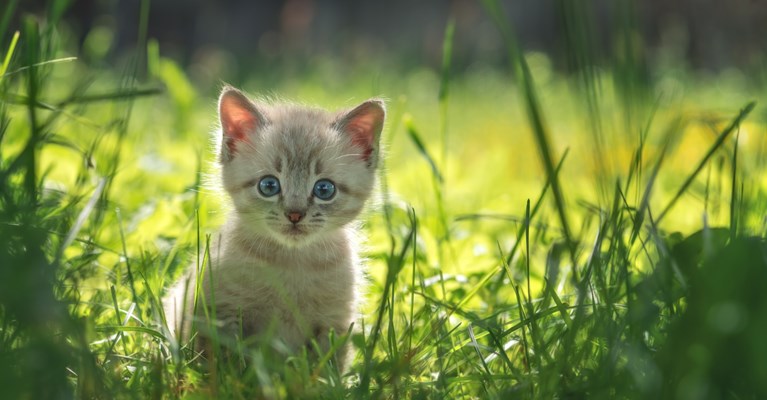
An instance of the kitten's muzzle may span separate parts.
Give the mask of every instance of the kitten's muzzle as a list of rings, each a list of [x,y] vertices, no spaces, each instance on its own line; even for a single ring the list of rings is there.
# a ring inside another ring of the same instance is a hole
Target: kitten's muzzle
[[[296,224],[302,220],[305,216],[305,212],[303,211],[291,210],[285,212],[285,215],[290,222],[294,224]]]

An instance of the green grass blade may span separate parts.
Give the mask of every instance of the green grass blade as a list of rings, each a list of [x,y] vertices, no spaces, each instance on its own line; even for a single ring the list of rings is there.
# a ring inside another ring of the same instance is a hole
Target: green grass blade
[[[96,331],[103,332],[116,332],[120,333],[127,332],[135,332],[147,334],[157,339],[165,340],[165,336],[162,332],[155,329],[150,328],[142,326],[130,326],[119,324],[115,325],[104,325],[96,327]]]
[[[481,278],[479,282],[466,293],[461,300],[455,307],[456,309],[460,309],[464,306],[481,290],[488,284],[493,277],[503,270],[503,265],[498,265],[493,269],[489,271]]]
[[[63,57],[63,58],[41,61],[37,61],[33,63],[28,63],[27,65],[5,73],[0,77],[4,77],[27,71],[33,68],[48,66],[55,64],[75,61],[78,58],[74,57]]]
[[[436,180],[441,183],[444,179],[442,174],[434,159],[429,153],[425,145],[413,123],[412,118],[406,115],[404,122],[405,128],[412,142],[416,147],[416,148],[421,155],[428,163]]]
[[[11,42],[7,51],[4,58],[2,65],[0,65],[0,79],[3,78],[7,70],[19,40],[20,32],[16,31],[13,36]]]
[[[730,240],[734,241],[738,234],[738,218],[739,218],[737,205],[738,197],[737,182],[738,184],[738,145],[740,136],[740,132],[738,132],[735,137],[735,142],[733,147],[732,166],[730,200],[729,208],[730,214]],[[742,197],[742,190],[741,195]]]
[[[410,231],[405,238],[405,240],[398,253],[393,246],[387,260],[387,274],[383,292],[381,296],[381,301],[378,307],[375,322],[371,333],[372,337],[368,342],[365,356],[363,373],[360,379],[359,394],[367,393],[370,385],[372,359],[375,347],[382,334],[381,330],[384,320],[384,315],[388,308],[392,306],[389,302],[389,297],[394,288],[396,282],[396,278],[405,264],[406,256],[410,250],[410,246],[414,245],[413,241],[415,240],[417,227],[417,219],[414,210],[411,209],[409,214],[410,220]]]
[[[93,211],[104,188],[107,180],[101,178],[89,200],[83,208],[76,219],[75,224],[71,227],[59,249],[57,259],[61,259],[64,252],[79,234],[87,219]]]
[[[3,11],[2,18],[0,18],[0,44],[5,43],[5,36],[12,17],[15,11],[18,4],[19,0],[8,0],[5,5]]]
[[[449,20],[446,26],[442,49],[442,70],[439,93],[439,97],[440,102],[445,102],[449,96],[449,86],[451,75],[451,63],[453,50],[453,41],[455,30],[455,21]]]
[[[644,188],[640,204],[633,219],[633,229],[631,234],[630,243],[634,243],[638,237],[645,220],[646,216],[649,211],[649,206],[652,193],[662,166],[667,154],[668,150],[676,132],[680,131],[682,126],[681,121],[677,119],[670,125],[668,130],[658,158],[654,165],[647,183]]]
[[[550,137],[542,112],[534,82],[526,61],[518,46],[509,22],[501,17],[501,8],[497,0],[485,0],[484,2],[494,21],[503,35],[507,46],[508,56],[515,68],[521,96],[524,100],[528,118],[547,177],[550,181],[556,207],[573,267],[573,276],[575,281],[579,281],[578,277],[576,256],[577,252],[576,242],[572,237],[563,191],[556,171]]]
[[[675,204],[678,199],[683,195],[710,159],[723,144],[729,136],[741,123],[755,107],[756,102],[750,102],[744,107],[732,121],[719,135],[716,140],[712,145],[693,171],[687,178],[660,214],[655,221],[656,225],[660,223]]]
[[[26,43],[24,47],[24,53],[25,61],[30,67],[26,70],[27,74],[27,94],[28,100],[26,104],[30,129],[30,136],[19,158],[25,166],[25,187],[29,201],[36,201],[37,197],[37,173],[38,163],[37,159],[38,145],[42,133],[39,128],[36,106],[37,98],[40,91],[40,86],[38,68],[40,43],[39,30],[36,21],[30,17],[24,20],[24,35]]]

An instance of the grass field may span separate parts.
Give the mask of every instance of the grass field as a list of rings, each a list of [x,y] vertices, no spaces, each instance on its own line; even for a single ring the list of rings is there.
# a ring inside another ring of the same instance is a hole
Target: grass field
[[[205,184],[213,170],[209,134],[216,126],[216,87],[197,84],[154,43],[140,36],[135,54],[108,68],[84,63],[57,24],[59,2],[53,2],[46,22],[27,17],[17,37],[0,21],[0,297],[0,399],[71,398],[606,398],[753,399],[767,397],[767,295],[762,288],[767,280],[767,109],[763,107],[764,80],[731,71],[715,75],[658,66],[645,75],[637,71],[642,61],[616,57],[599,68],[584,65],[568,76],[554,69],[544,54],[522,52],[493,0],[484,5],[506,38],[509,69],[485,67],[451,74],[451,28],[446,29],[443,68],[413,67],[403,74],[391,72],[385,62],[348,66],[322,59],[306,71],[233,82],[252,94],[269,94],[330,108],[347,107],[374,95],[387,97],[386,156],[378,198],[366,213],[368,298],[356,331],[350,338],[357,357],[346,376],[303,355],[273,363],[264,351],[233,344],[232,357],[204,364],[187,344],[173,341],[162,318],[159,298],[182,269],[203,261],[206,237],[222,223],[227,201]],[[571,52],[587,56],[589,47],[574,39]],[[12,1],[3,14],[15,12]]]

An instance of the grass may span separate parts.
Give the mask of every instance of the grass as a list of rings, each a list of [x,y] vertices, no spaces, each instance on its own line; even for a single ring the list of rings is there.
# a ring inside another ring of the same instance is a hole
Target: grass
[[[441,71],[418,67],[403,75],[387,72],[385,65],[367,64],[348,76],[340,76],[331,62],[297,76],[258,78],[243,86],[251,92],[267,91],[333,108],[382,93],[391,99],[385,139],[387,152],[379,202],[366,215],[368,300],[351,340],[357,357],[345,377],[330,365],[300,354],[285,362],[273,359],[270,349],[229,342],[230,356],[207,364],[168,334],[158,299],[185,267],[205,267],[208,236],[222,221],[222,200],[201,185],[213,159],[206,134],[215,123],[213,89],[194,87],[184,70],[163,56],[158,44],[139,37],[137,54],[115,69],[97,69],[75,58],[59,22],[66,2],[52,2],[47,20],[25,17],[19,34],[6,29],[17,2],[7,5],[0,26],[0,231],[0,384],[8,398],[633,398],[763,398],[767,393],[765,296],[761,284],[766,280],[765,109],[754,102],[765,89],[723,76],[714,86],[694,72],[646,71],[646,61],[630,58],[631,31],[617,36],[616,54],[600,56],[593,46],[588,10],[557,3],[567,27],[568,58],[576,72],[567,76],[551,69],[545,55],[524,52],[498,3],[488,0],[483,5],[504,37],[511,73],[488,69],[458,73],[451,67],[452,39],[461,32],[447,23]],[[631,22],[631,2],[619,2],[616,20]],[[145,3],[139,27],[145,27],[149,2]]]

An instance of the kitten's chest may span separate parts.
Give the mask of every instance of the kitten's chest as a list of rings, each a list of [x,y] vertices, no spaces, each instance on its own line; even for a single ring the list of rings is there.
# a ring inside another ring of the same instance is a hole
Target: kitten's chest
[[[228,252],[220,258],[218,271],[219,281],[217,285],[222,293],[231,293],[234,297],[239,298],[245,307],[250,305],[256,308],[294,308],[309,313],[326,313],[334,307],[339,307],[353,298],[356,285],[355,279],[356,259],[349,249],[331,256],[320,254],[312,256],[296,254],[278,255],[270,254],[264,257],[251,254],[239,254],[235,251]]]
[[[312,337],[319,339],[331,329],[342,333],[348,328],[353,319],[356,297],[357,286],[351,264],[330,270],[314,271],[307,269],[298,274],[289,273],[284,275],[284,286],[289,294],[285,297],[278,294],[279,298],[274,302],[276,306],[257,314],[255,320],[256,328],[263,321],[277,321],[282,338],[293,345],[299,345],[306,342],[307,338]]]
[[[313,314],[322,314],[330,312],[335,307],[339,307],[350,299],[355,289],[354,277],[352,271],[353,267],[350,263],[337,265],[320,270],[305,266],[289,270],[282,270],[280,283],[289,297],[294,300],[300,310]]]

